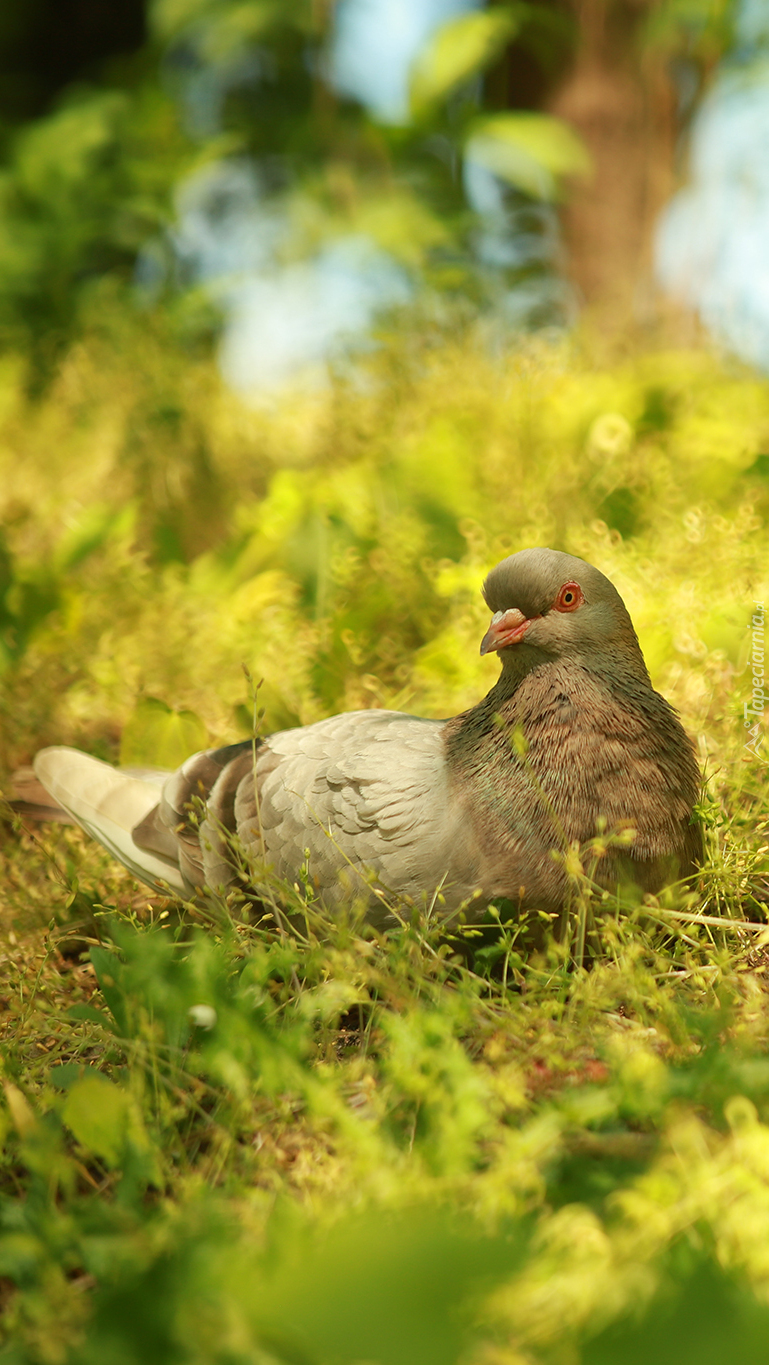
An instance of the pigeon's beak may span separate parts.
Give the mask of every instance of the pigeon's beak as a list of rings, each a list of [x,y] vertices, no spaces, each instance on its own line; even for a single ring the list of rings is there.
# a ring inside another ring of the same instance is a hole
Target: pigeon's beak
[[[481,643],[480,652],[482,656],[517,643],[522,639],[533,618],[526,618],[521,611],[515,608],[511,608],[504,612],[496,612],[492,618],[491,623]]]

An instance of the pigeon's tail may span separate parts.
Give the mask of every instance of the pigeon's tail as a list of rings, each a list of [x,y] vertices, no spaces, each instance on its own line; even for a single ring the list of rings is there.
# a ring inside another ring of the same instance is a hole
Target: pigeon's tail
[[[160,891],[166,888],[185,894],[187,888],[177,863],[138,846],[132,836],[133,830],[149,815],[160,800],[160,787],[169,774],[157,772],[140,777],[130,775],[81,752],[67,747],[50,747],[39,752],[34,759],[34,773],[46,790],[83,829],[143,882]]]

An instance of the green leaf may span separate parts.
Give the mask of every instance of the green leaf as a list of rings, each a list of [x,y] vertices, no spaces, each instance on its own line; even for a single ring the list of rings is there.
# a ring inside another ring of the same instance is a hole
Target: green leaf
[[[440,26],[412,64],[410,75],[410,102],[412,115],[418,116],[449,95],[456,87],[475,75],[492,61],[517,30],[518,22],[508,10],[501,9],[465,14]]]
[[[83,1063],[70,1062],[54,1066],[49,1073],[49,1080],[57,1089],[68,1090],[83,1079],[99,1075],[95,1068]]]
[[[119,956],[109,949],[93,946],[89,955],[97,976],[101,992],[120,1032],[124,1034],[128,1033],[128,1018],[124,992],[120,981],[123,965]],[[102,1021],[108,1023],[106,1019]]]
[[[128,97],[116,90],[94,94],[58,111],[49,118],[39,120],[28,125],[20,136],[18,147],[18,176],[23,192],[41,201],[66,189],[77,193],[116,138],[119,121],[129,108]]]
[[[551,200],[558,196],[560,178],[566,175],[588,175],[591,170],[591,160],[585,145],[575,131],[564,122],[552,116],[533,113],[508,113],[495,115],[476,121],[465,145],[465,156],[484,166],[505,181],[535,198]]]
[[[222,36],[239,36],[250,41],[261,35],[264,30],[280,21],[302,28],[301,6],[287,6],[280,0],[245,0],[241,3],[212,5],[209,0],[156,0],[150,10],[151,27],[162,41],[182,33],[193,33],[198,40],[212,34],[221,41]]]
[[[72,1086],[68,1093],[62,1112],[63,1119],[78,1141],[113,1166],[118,1164],[125,1148],[126,1138],[132,1106],[130,1096],[103,1077],[87,1076]]]
[[[527,1231],[522,1225],[496,1236],[484,1236],[474,1224],[425,1205],[392,1214],[371,1210],[351,1215],[329,1230],[287,1229],[278,1255],[249,1286],[249,1309],[264,1339],[283,1361],[333,1360],[342,1365],[365,1361],[385,1365],[449,1365],[464,1357],[472,1326],[472,1306],[481,1286],[486,1289],[518,1268],[525,1250]]]
[[[16,1281],[21,1281],[33,1274],[45,1256],[45,1247],[37,1237],[30,1233],[18,1231],[0,1235],[0,1275]]]
[[[131,533],[136,519],[136,509],[133,503],[116,508],[103,503],[98,502],[84,510],[74,526],[70,527],[57,546],[56,555],[56,565],[59,571],[64,572],[76,568],[93,553],[104,548],[109,541]]]
[[[206,747],[208,737],[205,725],[194,712],[186,710],[175,711],[160,699],[148,697],[139,702],[123,730],[120,749],[120,763],[125,766],[136,765],[149,765],[161,768],[176,768],[191,754]]]
[[[584,1347],[581,1358],[588,1365],[645,1365],[652,1360],[658,1365],[686,1365],[690,1362],[706,1365],[731,1359],[743,1365],[763,1365],[769,1353],[769,1309],[752,1291],[749,1284],[723,1272],[716,1262],[704,1260],[683,1286],[674,1266],[666,1267],[663,1291],[656,1296],[641,1319],[633,1312],[612,1323]]]
[[[108,1029],[111,1029],[111,1022],[106,1013],[88,1005],[80,1004],[70,1007],[67,1011],[67,1017],[74,1020],[83,1020],[98,1024]]]

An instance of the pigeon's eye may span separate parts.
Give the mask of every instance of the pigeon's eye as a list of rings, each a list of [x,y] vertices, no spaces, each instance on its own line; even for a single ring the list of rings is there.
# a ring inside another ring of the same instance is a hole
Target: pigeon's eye
[[[562,586],[554,603],[554,608],[561,612],[567,612],[576,610],[584,601],[584,597],[581,589],[578,583],[574,582],[568,582]]]

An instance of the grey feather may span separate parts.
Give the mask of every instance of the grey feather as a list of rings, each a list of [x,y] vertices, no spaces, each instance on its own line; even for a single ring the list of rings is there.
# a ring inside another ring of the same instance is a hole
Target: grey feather
[[[157,782],[129,776],[91,757],[68,748],[48,748],[35,757],[34,769],[36,777],[76,822],[138,877],[156,889],[182,892],[185,888],[177,866],[170,860],[139,849],[132,839],[132,829],[144,821],[159,799]]]

